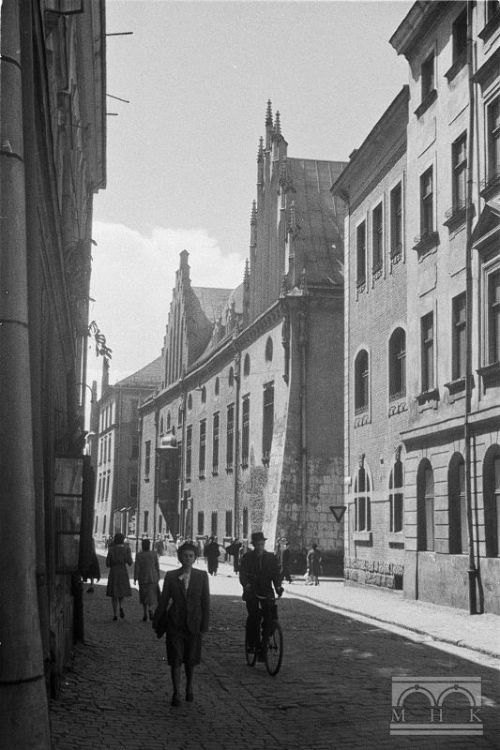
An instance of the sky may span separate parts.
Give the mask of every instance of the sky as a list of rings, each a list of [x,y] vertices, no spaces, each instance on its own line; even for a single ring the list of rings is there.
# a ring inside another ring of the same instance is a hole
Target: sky
[[[115,383],[160,356],[180,251],[188,249],[192,285],[234,288],[241,282],[248,249],[251,204],[256,192],[258,138],[263,135],[267,99],[279,113],[290,157],[347,161],[409,78],[405,59],[397,56],[388,40],[413,4],[405,1],[322,0],[275,2],[265,0],[212,2],[208,0],[106,0],[107,34],[132,31],[133,35],[107,36],[107,187],[95,197],[90,321],[94,320],[112,351],[110,382]],[[89,344],[88,383],[101,378],[102,358],[95,358],[93,343]]]

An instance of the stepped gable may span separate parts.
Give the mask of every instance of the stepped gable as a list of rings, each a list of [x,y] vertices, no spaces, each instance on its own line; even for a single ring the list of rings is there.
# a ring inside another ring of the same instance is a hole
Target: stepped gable
[[[343,203],[339,198],[331,195],[330,189],[345,167],[346,163],[288,157],[287,162],[288,175],[295,191],[293,197],[295,218],[298,229],[295,242],[301,244],[308,283],[333,283],[337,285],[343,285],[343,224],[345,211]]]
[[[114,387],[123,387],[156,386],[161,383],[163,375],[163,357],[160,356],[139,370],[116,383]]]

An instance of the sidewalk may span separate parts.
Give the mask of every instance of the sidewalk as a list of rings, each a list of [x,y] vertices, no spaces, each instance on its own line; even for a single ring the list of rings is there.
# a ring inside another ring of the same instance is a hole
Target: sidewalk
[[[500,617],[493,614],[469,615],[467,611],[415,600],[405,599],[401,592],[389,591],[353,585],[345,585],[343,579],[320,579],[320,586],[306,586],[304,580],[298,576],[291,584],[285,584],[286,596],[292,596],[313,602],[355,619],[365,618],[382,628],[397,627],[429,638],[435,641],[471,650],[500,660]],[[219,575],[231,577],[235,584],[238,580],[231,565],[222,562],[219,566]],[[163,556],[160,559],[160,566],[163,571],[178,565],[176,558]],[[238,583],[235,593],[240,591]]]

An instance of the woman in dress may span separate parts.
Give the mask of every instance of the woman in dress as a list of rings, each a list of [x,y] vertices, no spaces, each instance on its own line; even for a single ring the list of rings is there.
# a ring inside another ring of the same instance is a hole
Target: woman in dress
[[[153,612],[158,603],[158,586],[160,574],[158,554],[150,549],[150,539],[143,539],[141,542],[142,551],[137,553],[134,568],[134,583],[139,582],[139,594],[140,602],[143,607],[143,621],[147,621],[149,612],[149,619],[153,620]]]
[[[125,617],[122,605],[124,597],[131,597],[131,590],[127,565],[132,565],[132,558],[129,546],[124,543],[124,536],[120,533],[116,533],[114,537],[113,542],[109,549],[106,560],[106,566],[110,568],[106,593],[107,596],[112,598],[113,616],[113,620],[117,621],[117,614],[118,608],[121,619]]]

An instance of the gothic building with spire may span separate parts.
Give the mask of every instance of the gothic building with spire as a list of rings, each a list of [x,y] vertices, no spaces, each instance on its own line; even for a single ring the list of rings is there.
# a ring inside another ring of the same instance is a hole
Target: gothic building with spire
[[[345,163],[288,157],[288,145],[282,133],[279,112],[273,113],[268,101],[264,138],[260,139],[257,160],[257,195],[251,207],[249,253],[242,284],[235,290],[191,286],[188,251],[182,251],[169,314],[164,345],[164,388],[140,406],[141,436],[138,533],[147,519],[154,517],[157,530],[163,517],[170,532],[196,538],[214,534],[220,542],[233,537],[248,538],[253,530],[263,529],[270,547],[284,536],[296,551],[318,541],[327,559],[343,560],[343,526],[332,511],[343,506],[343,203],[329,192]]]

